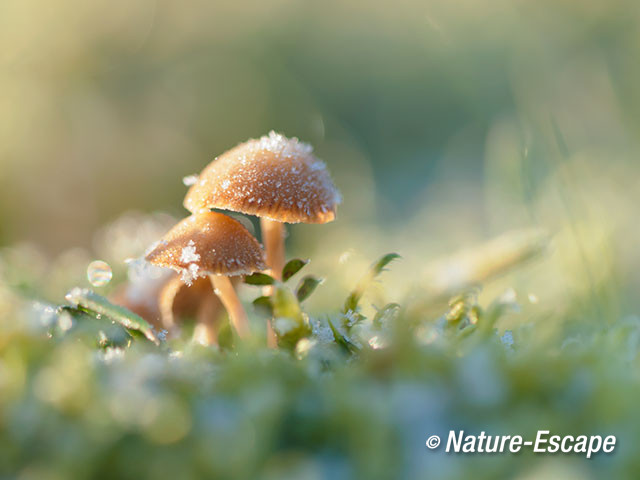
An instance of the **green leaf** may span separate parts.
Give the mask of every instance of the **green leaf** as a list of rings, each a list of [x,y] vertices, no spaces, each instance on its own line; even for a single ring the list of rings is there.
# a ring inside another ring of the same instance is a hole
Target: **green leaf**
[[[347,298],[343,310],[343,314],[351,311],[355,312],[362,297],[366,290],[374,279],[385,270],[385,267],[395,259],[402,258],[397,253],[389,253],[380,258],[377,262],[375,262],[364,277],[360,280],[355,288]]]
[[[297,273],[306,265],[309,263],[309,260],[296,259],[292,259],[285,265],[282,271],[282,281],[285,282]]]
[[[153,332],[151,325],[138,315],[121,306],[112,304],[106,298],[99,295],[88,289],[74,288],[64,297],[68,302],[80,308],[108,318],[120,324],[133,334],[138,332],[155,344],[159,346],[159,341]]]
[[[296,292],[296,296],[299,302],[306,300],[315,290],[317,286],[321,284],[323,280],[313,276],[309,275],[304,277],[300,282],[297,287]]]
[[[272,285],[275,283],[275,279],[268,274],[256,272],[251,275],[245,276],[244,283],[251,285],[261,286],[268,285]]]
[[[260,313],[266,316],[271,317],[273,314],[273,306],[271,301],[271,297],[267,296],[262,296],[257,298],[252,302],[255,309]]]
[[[133,339],[132,331],[128,330],[120,324],[115,322],[105,322],[102,318],[98,318],[96,313],[82,308],[64,305],[57,308],[57,315],[70,315],[73,320],[73,326],[69,331],[65,331],[64,334],[71,334],[80,341],[89,343],[92,347],[103,348],[110,346],[124,347],[128,347]],[[61,332],[57,331],[58,336]],[[142,335],[138,332],[135,333]]]

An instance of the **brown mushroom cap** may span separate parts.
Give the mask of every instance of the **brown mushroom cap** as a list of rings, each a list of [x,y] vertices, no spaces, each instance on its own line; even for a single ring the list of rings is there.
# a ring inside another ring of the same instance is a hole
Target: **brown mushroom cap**
[[[209,164],[202,172],[185,197],[184,205],[191,213],[211,208],[230,210],[288,223],[325,223],[334,220],[341,197],[332,181],[324,163],[313,155],[311,146],[301,142],[296,138],[289,139],[272,131],[269,135],[247,141],[226,152]]]
[[[206,211],[187,217],[174,226],[146,256],[146,260],[155,265],[171,268],[181,273],[183,281],[189,284],[196,278],[211,274],[220,274],[228,276],[250,274],[265,268],[262,249],[257,241],[241,223],[221,213]]]

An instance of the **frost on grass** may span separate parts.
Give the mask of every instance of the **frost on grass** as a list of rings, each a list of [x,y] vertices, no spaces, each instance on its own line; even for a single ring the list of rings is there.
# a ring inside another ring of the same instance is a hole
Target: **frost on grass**
[[[191,187],[185,199],[185,207],[194,213],[209,208],[221,208],[265,217],[284,222],[322,223],[333,220],[337,206],[341,201],[341,196],[333,183],[324,163],[312,154],[312,147],[294,138],[289,139],[272,131],[268,135],[256,140],[250,140],[230,150],[209,164],[202,172],[197,183]]]
[[[513,349],[514,341],[513,335],[512,331],[508,330],[506,330],[503,335],[500,339],[503,345],[509,349]]]
[[[89,290],[76,287],[71,290],[65,297],[67,301],[76,308],[82,308],[83,310],[92,312],[98,320],[104,317],[118,323],[129,330],[137,331],[141,333],[149,340],[154,343],[159,344],[152,328],[145,319],[121,306],[113,304],[105,298]]]
[[[334,336],[332,331],[327,322],[323,320],[315,318],[310,318],[310,324],[312,329],[312,333],[317,339],[321,343],[330,343],[334,342]]]
[[[352,310],[348,310],[344,315],[346,321],[345,323],[347,327],[351,327],[355,325],[360,319],[360,318],[357,313]]]
[[[154,332],[156,333],[156,337],[162,342],[166,341],[167,340],[168,330],[164,329],[159,329],[161,330]]]

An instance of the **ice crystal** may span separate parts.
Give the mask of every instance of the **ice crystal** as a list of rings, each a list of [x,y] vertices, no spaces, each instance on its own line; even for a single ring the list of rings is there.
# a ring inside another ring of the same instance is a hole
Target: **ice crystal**
[[[183,248],[181,252],[180,261],[186,263],[191,263],[196,262],[200,260],[200,255],[196,251],[196,247],[193,241],[194,240],[190,240],[187,245],[187,246]]]
[[[506,330],[503,335],[500,339],[503,344],[504,345],[508,348],[513,348],[514,340],[512,331],[508,330]]]
[[[194,280],[198,278],[200,274],[198,265],[192,263],[186,268],[181,271],[181,279],[186,285],[191,286]]]
[[[183,177],[182,181],[185,186],[191,186],[196,184],[198,180],[198,176],[194,174],[195,175],[190,175]]]
[[[332,343],[334,340],[334,335],[326,321],[322,321],[318,319],[310,318],[310,323],[312,330],[312,334],[317,338],[320,343]]]

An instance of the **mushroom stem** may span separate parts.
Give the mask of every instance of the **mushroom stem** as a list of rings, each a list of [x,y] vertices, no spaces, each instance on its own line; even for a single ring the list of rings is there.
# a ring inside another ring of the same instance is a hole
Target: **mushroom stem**
[[[228,276],[222,275],[209,275],[215,291],[228,313],[231,322],[237,333],[240,338],[247,338],[250,334],[248,319],[245,311]]]
[[[260,222],[261,224],[262,236],[265,247],[267,264],[271,271],[271,275],[278,280],[282,280],[282,272],[285,262],[285,228],[283,223],[265,218],[261,218]]]
[[[266,327],[267,345],[270,348],[277,348],[278,344],[277,340],[277,336],[274,329],[273,328],[271,319],[269,319],[268,318]]]
[[[266,257],[266,261],[272,275],[275,279],[280,281],[282,278],[282,272],[285,262],[285,228],[284,223],[262,217],[260,220],[263,241],[265,245]],[[267,320],[267,345],[271,348],[277,348],[277,337],[273,328],[271,320]],[[264,292],[265,295],[272,295],[273,287],[265,287]]]
[[[162,325],[166,330],[171,331],[175,328],[175,321],[173,313],[173,308],[175,297],[184,285],[179,276],[174,276],[161,289],[158,300]]]
[[[193,334],[193,341],[206,346],[217,345],[217,318],[219,311],[219,304],[215,299],[215,297],[208,297],[199,305],[196,315],[196,323]]]

